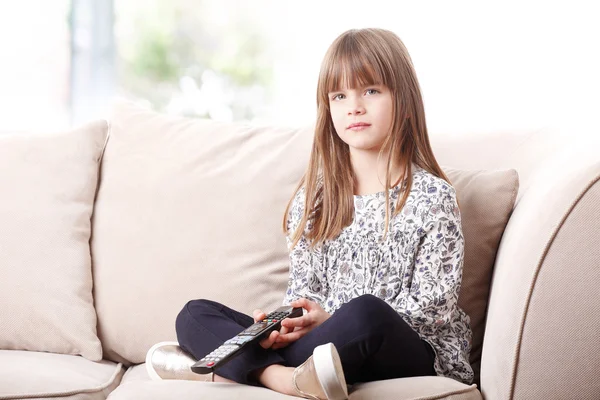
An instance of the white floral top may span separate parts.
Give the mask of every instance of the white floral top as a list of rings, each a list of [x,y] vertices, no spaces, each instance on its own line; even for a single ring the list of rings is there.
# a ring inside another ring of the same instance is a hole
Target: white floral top
[[[469,363],[472,335],[469,318],[457,305],[462,277],[464,246],[460,213],[456,199],[455,189],[444,180],[413,164],[413,185],[403,210],[390,221],[387,238],[382,241],[385,222],[385,192],[354,196],[354,220],[334,240],[326,241],[323,246],[310,250],[307,239],[303,236],[294,249],[290,249],[290,271],[288,287],[283,304],[288,304],[296,298],[305,297],[319,303],[331,315],[343,304],[363,294],[372,294],[384,300],[426,341],[432,345],[436,354],[434,366],[436,373],[469,384],[473,381],[473,371]],[[291,245],[290,235],[300,223],[304,206],[304,188],[296,195],[288,216],[288,249]],[[402,184],[390,189],[391,212],[399,198]]]

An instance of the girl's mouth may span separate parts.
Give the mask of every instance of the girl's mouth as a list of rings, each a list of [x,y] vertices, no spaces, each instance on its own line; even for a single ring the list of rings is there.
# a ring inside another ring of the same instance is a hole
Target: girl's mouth
[[[347,129],[355,131],[363,130],[371,126],[372,125],[367,123],[361,122],[357,122],[359,123],[354,123],[349,125]]]

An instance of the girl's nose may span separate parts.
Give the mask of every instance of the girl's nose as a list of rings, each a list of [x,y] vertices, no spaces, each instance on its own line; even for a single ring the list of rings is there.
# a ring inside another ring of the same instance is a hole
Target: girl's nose
[[[359,115],[364,114],[365,110],[364,106],[358,102],[353,103],[355,104],[350,105],[348,112],[348,115]]]

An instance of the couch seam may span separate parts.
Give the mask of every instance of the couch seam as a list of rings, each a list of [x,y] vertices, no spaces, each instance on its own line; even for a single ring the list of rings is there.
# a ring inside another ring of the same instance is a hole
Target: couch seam
[[[95,294],[96,286],[94,280],[94,263],[93,250],[92,246],[94,233],[94,221],[96,213],[96,206],[102,178],[102,170],[104,158],[104,154],[111,134],[112,126],[111,122],[107,119],[105,120],[107,132],[97,163],[96,185],[93,198],[92,209],[89,220],[90,224],[90,232],[88,240],[88,245],[90,260],[90,272],[92,283],[91,293],[92,301],[92,305],[96,319],[95,334],[100,343],[101,357],[104,358],[105,354],[105,350],[100,338],[100,334],[98,313],[96,309],[96,292]]]
[[[525,306],[521,320],[515,354],[513,360],[513,365],[509,399],[513,399],[515,390],[517,373],[519,367],[520,353],[525,323],[527,318],[532,296],[543,264],[548,253],[558,233],[576,206],[590,189],[593,186],[600,181],[600,175],[598,175],[589,182],[568,208],[565,212],[556,228],[548,240],[538,261],[534,275],[528,291]]]
[[[107,128],[107,132],[102,148],[98,161],[100,163],[103,158],[109,139],[111,135],[112,128],[112,124],[108,119],[104,119]]]
[[[85,389],[80,389],[67,391],[57,392],[43,392],[39,393],[17,394],[15,395],[9,394],[7,398],[5,395],[0,395],[0,399],[25,399],[38,397],[45,398],[50,398],[58,396],[71,395],[83,393],[92,393],[101,391],[107,388],[114,383],[115,379],[122,369],[122,363],[118,363],[112,375],[107,382],[99,386],[93,388]]]
[[[516,183],[514,186],[511,201],[513,205],[509,215],[510,219],[510,215],[516,206],[518,193],[520,189],[521,184],[520,179],[520,177],[517,170],[513,169],[515,177]]]
[[[443,393],[445,394],[439,394],[428,396],[422,397],[418,397],[411,400],[434,400],[443,399],[447,397],[448,396],[466,393],[474,390],[478,392],[476,384],[472,384],[466,388],[458,389],[448,392]]]

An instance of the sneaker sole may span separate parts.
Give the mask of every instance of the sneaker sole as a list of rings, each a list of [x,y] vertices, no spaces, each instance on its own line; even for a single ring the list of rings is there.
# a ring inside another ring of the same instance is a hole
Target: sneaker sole
[[[348,394],[347,387],[340,358],[336,348],[331,342],[317,347],[313,350],[313,358],[315,370],[320,383],[328,399],[333,400],[344,400],[348,398]]]
[[[154,369],[152,365],[152,356],[154,351],[158,348],[165,345],[175,345],[179,346],[179,342],[171,342],[167,341],[165,342],[160,342],[154,345],[148,350],[145,361],[146,368],[147,372],[152,380],[163,380]]]

